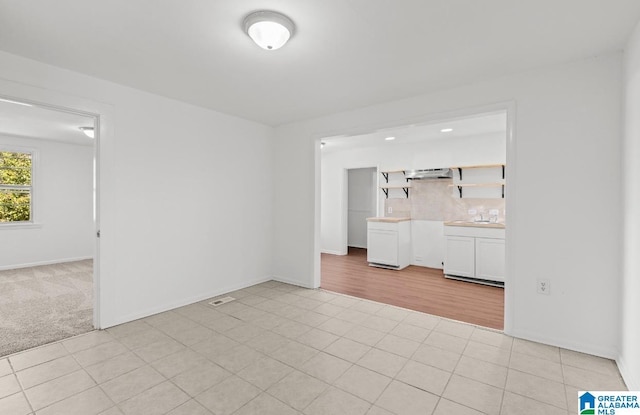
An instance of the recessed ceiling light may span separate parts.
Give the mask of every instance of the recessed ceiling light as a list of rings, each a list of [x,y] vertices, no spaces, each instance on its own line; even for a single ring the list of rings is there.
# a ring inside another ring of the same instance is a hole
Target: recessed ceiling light
[[[390,141],[395,140],[395,137],[391,136],[385,138],[386,141]]]
[[[276,12],[270,11],[258,11],[248,15],[244,20],[244,27],[245,31],[253,40],[260,47],[267,50],[275,50],[281,48],[289,39],[293,34],[294,28],[294,24],[288,17]]]
[[[94,138],[95,134],[94,133],[94,127],[79,127],[79,131],[80,130],[87,136],[91,138]]]
[[[3,102],[19,105],[30,107],[34,106],[33,105],[26,103],[12,100],[8,99],[4,99],[0,98],[0,101]]]
[[[443,133],[451,132],[454,130],[451,128],[446,128],[439,130]]]

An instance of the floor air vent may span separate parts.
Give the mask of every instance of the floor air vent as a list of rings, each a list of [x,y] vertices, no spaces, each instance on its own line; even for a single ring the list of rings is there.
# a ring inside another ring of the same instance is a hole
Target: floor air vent
[[[226,297],[214,300],[208,303],[209,304],[215,307],[222,305],[235,300],[235,298],[228,296]]]

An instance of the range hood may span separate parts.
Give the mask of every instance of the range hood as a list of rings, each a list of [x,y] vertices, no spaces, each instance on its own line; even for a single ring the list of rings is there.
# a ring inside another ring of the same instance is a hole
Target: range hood
[[[447,168],[440,168],[436,169],[427,169],[409,170],[405,171],[405,177],[412,180],[433,179],[449,179],[453,177],[453,173],[451,169]]]

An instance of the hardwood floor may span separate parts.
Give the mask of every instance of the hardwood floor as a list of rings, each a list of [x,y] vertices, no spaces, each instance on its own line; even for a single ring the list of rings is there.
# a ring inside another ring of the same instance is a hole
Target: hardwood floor
[[[332,291],[415,310],[496,329],[503,329],[504,303],[504,290],[500,288],[452,280],[444,278],[442,270],[414,266],[410,266],[400,271],[388,270],[368,266],[365,249],[349,248],[349,255],[343,256],[322,254],[321,265],[321,288]]]

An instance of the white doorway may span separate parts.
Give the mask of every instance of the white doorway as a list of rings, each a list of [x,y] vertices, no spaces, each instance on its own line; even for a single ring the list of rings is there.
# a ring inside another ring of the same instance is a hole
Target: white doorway
[[[504,183],[510,140],[510,114],[509,107],[469,113],[392,127],[367,133],[345,134],[322,138],[320,178],[321,272],[321,287],[343,293],[401,306],[500,330],[508,324],[504,310],[507,290],[468,282],[451,281],[444,276],[446,245],[445,225],[453,223],[472,223],[496,211],[501,224],[505,223],[507,187]],[[351,166],[377,166],[375,195],[378,201],[375,216],[393,216],[411,221],[411,266],[402,271],[376,271],[367,265],[366,251],[341,249],[345,245],[352,246],[351,221],[337,219],[351,216]],[[502,183],[476,184],[467,170],[471,168],[480,171],[502,165]],[[436,308],[436,302],[429,296],[438,291],[457,299],[467,295],[477,300],[463,312],[461,305],[450,308],[445,304]],[[412,180],[408,173],[413,170],[448,170],[449,175],[436,180]],[[413,286],[410,292],[402,292],[398,286]],[[461,170],[465,170],[465,179],[474,183],[463,182]],[[483,192],[474,193],[475,185]],[[404,301],[409,296],[415,300]],[[423,285],[417,289],[415,283]]]
[[[347,246],[357,248],[367,249],[367,225],[366,218],[377,216],[377,168],[372,167],[368,168],[347,169],[347,189],[348,193],[347,214]]]
[[[0,243],[4,248],[0,260],[0,280],[4,310],[3,329],[8,334],[0,346],[0,354],[5,355],[93,330],[97,327],[98,307],[97,261],[98,249],[96,234],[99,213],[97,203],[99,193],[97,185],[99,117],[95,114],[9,97],[0,97],[0,149],[3,153],[0,168],[4,173],[16,168],[13,163],[17,157],[29,160],[18,167],[25,172],[22,181],[13,181],[13,174],[4,174],[0,186],[5,208],[0,214]],[[11,200],[19,200],[13,206]]]

